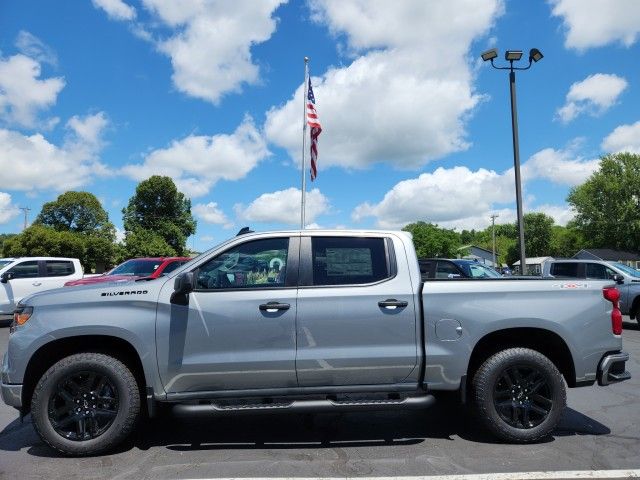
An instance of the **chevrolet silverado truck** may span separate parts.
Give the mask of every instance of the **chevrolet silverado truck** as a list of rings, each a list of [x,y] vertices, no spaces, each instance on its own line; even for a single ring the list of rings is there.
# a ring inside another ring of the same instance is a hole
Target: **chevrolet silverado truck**
[[[422,280],[410,233],[389,231],[304,230],[291,232],[243,233],[217,246],[162,278],[60,289],[25,297],[17,307],[1,369],[1,397],[24,415],[31,412],[34,427],[46,444],[67,455],[92,455],[114,448],[129,435],[142,415],[153,416],[160,404],[170,404],[174,415],[229,415],[246,413],[326,412],[425,408],[433,404],[435,391],[458,391],[461,399],[471,406],[479,423],[504,442],[534,442],[551,434],[566,404],[566,388],[611,384],[631,377],[624,367],[629,355],[622,351],[622,321],[615,284],[608,280],[498,279]]]

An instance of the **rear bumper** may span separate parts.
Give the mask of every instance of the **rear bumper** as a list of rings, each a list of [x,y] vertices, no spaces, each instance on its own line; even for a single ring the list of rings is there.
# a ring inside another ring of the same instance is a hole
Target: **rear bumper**
[[[597,377],[599,385],[604,386],[626,380],[630,379],[631,377],[630,373],[625,369],[625,365],[629,358],[629,354],[625,352],[617,352],[619,353],[606,354],[602,359],[599,365]]]
[[[22,407],[22,384],[10,384],[0,383],[0,393],[5,404],[18,408]]]

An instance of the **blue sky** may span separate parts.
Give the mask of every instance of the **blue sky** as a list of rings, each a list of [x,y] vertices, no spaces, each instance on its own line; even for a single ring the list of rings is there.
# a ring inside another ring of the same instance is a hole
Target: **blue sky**
[[[233,234],[245,224],[257,229],[297,228],[299,219],[303,57],[308,55],[322,132],[319,141],[319,172],[317,182],[308,182],[307,219],[311,227],[396,228],[420,219],[456,229],[486,227],[491,213],[499,213],[498,223],[515,221],[508,74],[479,61],[480,52],[490,48],[508,49],[540,48],[545,58],[517,76],[520,141],[526,211],[544,211],[564,225],[573,215],[564,201],[570,188],[583,182],[594,170],[601,155],[622,150],[640,152],[640,3],[634,0],[556,0],[548,2],[481,0],[416,1],[320,0],[301,1],[147,0],[103,0],[64,2],[26,0],[0,3],[0,232],[20,232],[24,220],[18,207],[30,206],[32,220],[44,203],[69,189],[92,191],[102,202],[114,224],[122,230],[121,210],[133,193],[137,182],[153,174],[170,175],[192,202],[199,229],[190,242],[199,251]]]

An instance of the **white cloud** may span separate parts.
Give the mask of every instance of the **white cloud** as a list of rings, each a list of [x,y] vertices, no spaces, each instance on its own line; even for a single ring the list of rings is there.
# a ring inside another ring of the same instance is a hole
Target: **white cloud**
[[[96,159],[102,144],[100,134],[106,123],[101,122],[107,117],[102,112],[85,117],[75,117],[66,124],[70,132],[61,146],[50,143],[42,134],[38,133],[28,136],[12,130],[0,129],[0,172],[10,172],[10,182],[4,183],[7,189],[24,191],[47,190],[62,191],[76,188],[89,183],[97,176],[108,176],[108,169]],[[103,125],[99,129],[95,126],[96,122]]]
[[[423,173],[417,178],[401,181],[386,193],[382,201],[373,205],[366,203],[357,206],[352,215],[353,221],[359,221],[366,217],[372,216],[377,218],[377,226],[384,228],[396,228],[418,220],[441,224],[449,221],[476,216],[490,210],[494,204],[511,202],[514,197],[514,188],[512,178],[484,169],[472,171],[465,167],[459,166],[447,169],[441,167],[430,173]]]
[[[279,223],[291,225],[299,224],[300,218],[301,190],[293,187],[285,190],[262,194],[248,205],[237,204],[233,207],[237,216],[242,220],[269,223]],[[306,205],[306,220],[312,224],[317,217],[328,212],[330,208],[329,200],[317,188],[307,192],[305,201]]]
[[[567,33],[565,41],[565,47],[583,51],[589,48],[598,47],[617,42],[629,47],[635,43],[640,32],[640,5],[637,0],[551,0],[553,16],[562,17]]]
[[[377,162],[389,162],[400,168],[416,168],[433,159],[468,148],[464,122],[482,97],[473,90],[471,73],[467,56],[471,43],[486,33],[502,10],[501,2],[494,0],[477,1],[465,0],[437,3],[420,0],[399,2],[354,0],[348,1],[312,1],[314,18],[327,25],[335,34],[345,34],[352,52],[361,54],[349,66],[330,68],[322,77],[313,77],[314,91],[323,132],[319,140],[319,168],[336,165],[352,168],[362,168]],[[270,141],[287,149],[292,159],[299,161],[301,139],[300,112],[303,90],[301,85],[289,101],[283,105],[271,108],[267,115],[265,130]],[[431,52],[446,52],[446,55],[425,54],[425,44]]]
[[[57,66],[58,61],[56,53],[52,48],[41,41],[40,39],[29,32],[22,30],[18,33],[15,43],[16,48],[23,54],[41,63],[47,63],[53,66]]]
[[[398,228],[415,221],[431,222],[447,228],[485,228],[489,223],[489,216],[493,213],[499,213],[502,223],[515,221],[514,209],[500,206],[515,203],[515,191],[513,167],[501,173],[484,169],[473,171],[461,165],[451,168],[439,168],[430,173],[423,173],[419,177],[399,182],[377,203],[366,202],[357,206],[352,213],[352,219],[357,222],[369,217],[375,217],[377,226],[384,228]],[[524,188],[529,180],[543,179],[553,183],[572,186],[581,183],[598,168],[598,160],[574,159],[571,146],[564,150],[546,149],[536,153],[523,164],[521,172]],[[554,217],[561,224],[565,224],[571,214],[566,211],[567,207],[548,207],[544,205],[536,207],[527,206],[526,211],[542,211]]]
[[[566,97],[566,101],[564,106],[557,110],[557,114],[561,121],[568,123],[584,112],[594,116],[600,115],[610,108],[617,102],[618,98],[627,87],[628,83],[625,79],[613,74],[606,74],[599,73],[589,76],[584,80],[572,84]]]
[[[534,209],[528,210],[531,212],[538,212],[543,213],[553,218],[556,225],[566,226],[567,223],[575,217],[575,212],[570,205],[560,205],[544,204],[533,208]]]
[[[105,11],[109,18],[116,20],[133,20],[136,16],[136,10],[132,7],[121,0],[92,0],[94,7],[99,8]]]
[[[192,209],[193,213],[207,223],[223,225],[226,228],[231,228],[233,225],[216,202],[210,202],[207,204],[196,204]]]
[[[126,237],[126,231],[117,227],[115,227],[115,229],[116,243],[123,244]]]
[[[599,166],[599,159],[584,160],[580,158],[576,158],[572,148],[557,150],[550,148],[546,148],[532,155],[521,168],[523,183],[535,179],[543,179],[556,184],[571,186],[575,186],[584,182]],[[508,172],[511,174],[512,170]]]
[[[18,54],[7,58],[0,58],[0,118],[8,123],[13,123],[25,127],[34,127],[37,122],[37,116],[40,111],[48,108],[55,104],[59,93],[65,85],[64,79],[60,77],[51,78],[40,80],[41,70],[40,64],[35,60],[24,55]]]
[[[12,203],[11,195],[4,192],[0,192],[0,224],[6,223],[10,220],[15,217],[20,213],[18,207]]]
[[[601,146],[603,150],[614,153],[619,152],[627,152],[640,154],[640,121],[633,124],[621,125],[615,128],[603,141]]]
[[[157,16],[161,23],[172,30],[170,37],[157,41],[159,50],[170,57],[174,72],[172,78],[177,89],[185,94],[217,104],[225,93],[240,91],[243,84],[255,84],[260,80],[259,68],[252,59],[251,47],[267,41],[276,29],[276,20],[273,16],[274,10],[287,0],[264,0],[257,2],[249,0],[238,0],[231,2],[224,0],[192,0],[177,2],[173,0],[143,0],[143,4]],[[150,38],[149,34],[143,30],[142,37]]]
[[[175,140],[166,148],[156,150],[147,155],[142,164],[126,165],[121,172],[138,181],[143,180],[152,175],[164,175],[172,177],[180,190],[190,197],[204,196],[218,180],[237,180],[243,178],[261,161],[270,154],[264,140],[248,115],[232,134],[219,134],[211,136],[191,135],[179,140]]]

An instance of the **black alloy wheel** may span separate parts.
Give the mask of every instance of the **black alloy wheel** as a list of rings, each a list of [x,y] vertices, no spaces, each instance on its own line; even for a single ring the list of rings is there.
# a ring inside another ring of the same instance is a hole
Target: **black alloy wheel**
[[[112,424],[117,416],[119,404],[118,391],[114,384],[106,375],[93,371],[82,371],[65,377],[57,384],[49,400],[48,409],[48,416],[54,430],[63,437],[70,440],[81,441],[97,438],[105,432]]]
[[[553,397],[549,383],[544,373],[534,366],[521,364],[506,368],[499,376],[495,385],[493,398],[495,407],[498,414],[508,425],[521,429],[530,429],[538,426],[547,418],[553,407]]]

